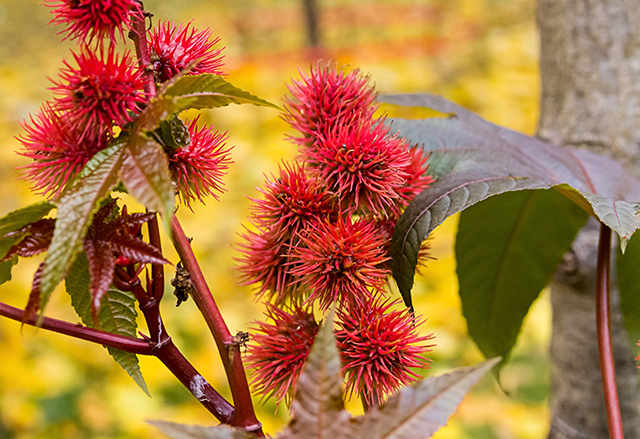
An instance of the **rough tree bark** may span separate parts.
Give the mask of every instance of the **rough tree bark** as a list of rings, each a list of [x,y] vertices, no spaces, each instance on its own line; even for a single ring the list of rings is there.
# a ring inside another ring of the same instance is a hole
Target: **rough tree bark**
[[[640,2],[636,0],[539,0],[537,17],[541,38],[541,58],[540,63],[542,82],[541,113],[538,130],[539,137],[556,144],[570,145],[613,157],[624,165],[636,178],[640,178]],[[595,321],[595,264],[598,227],[593,220],[578,236],[572,250],[561,263],[551,287],[553,315],[553,328],[551,344],[551,405],[552,417],[549,439],[608,438],[608,430],[598,358]],[[614,298],[612,304],[612,326],[618,385],[626,439],[640,438],[640,398],[638,390],[638,373]]]

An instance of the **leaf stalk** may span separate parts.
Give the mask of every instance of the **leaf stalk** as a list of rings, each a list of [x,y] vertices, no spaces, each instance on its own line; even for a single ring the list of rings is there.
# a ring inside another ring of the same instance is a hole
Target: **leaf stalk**
[[[610,439],[624,439],[623,429],[616,382],[610,322],[609,298],[610,294],[609,289],[611,241],[611,229],[601,222],[600,234],[598,248],[596,282],[596,308],[597,334],[600,364],[608,423],[609,435]]]

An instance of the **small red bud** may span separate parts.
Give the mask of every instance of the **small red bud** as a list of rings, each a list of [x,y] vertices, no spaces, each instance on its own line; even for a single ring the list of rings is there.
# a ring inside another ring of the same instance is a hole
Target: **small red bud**
[[[117,257],[115,261],[116,264],[122,266],[127,266],[132,264],[132,261],[126,257],[121,255]]]

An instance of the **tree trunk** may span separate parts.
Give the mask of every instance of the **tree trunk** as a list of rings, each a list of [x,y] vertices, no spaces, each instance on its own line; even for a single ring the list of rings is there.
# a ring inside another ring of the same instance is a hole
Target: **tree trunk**
[[[614,158],[623,164],[632,175],[640,179],[640,3],[636,0],[538,0],[537,19],[541,36],[541,58],[540,65],[542,81],[541,112],[537,136],[552,143],[588,149]],[[598,226],[594,220],[579,235],[570,253],[566,255],[551,285],[553,328],[550,351],[551,357],[551,407],[552,417],[549,439],[609,438],[598,357],[595,321],[595,267]],[[612,327],[618,386],[626,439],[640,438],[640,401],[636,365],[622,323],[616,291],[612,291]]]

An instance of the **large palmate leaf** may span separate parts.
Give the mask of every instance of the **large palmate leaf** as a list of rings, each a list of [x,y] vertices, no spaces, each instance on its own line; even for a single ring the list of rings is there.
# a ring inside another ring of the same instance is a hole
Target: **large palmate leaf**
[[[231,104],[250,104],[269,107],[278,109],[277,106],[259,98],[234,86],[219,76],[211,74],[182,76],[170,82],[150,103],[137,120],[135,124],[136,130],[149,131],[155,130],[162,120],[166,120],[172,115],[188,109],[200,109],[221,107]]]
[[[77,253],[81,250],[83,239],[90,225],[94,213],[98,210],[100,201],[109,195],[110,191],[118,182],[118,172],[122,159],[124,148],[124,143],[118,143],[98,152],[85,166],[69,189],[65,191],[57,201],[58,211],[56,226],[51,244],[45,260],[45,264],[42,275],[40,309],[43,310],[52,292],[62,279],[75,259]]]
[[[135,298],[132,293],[109,289],[102,300],[98,316],[99,329],[121,335],[135,337],[137,328],[135,304]],[[85,254],[80,253],[71,267],[65,279],[66,290],[71,297],[72,305],[79,317],[86,326],[94,327],[92,308],[93,299],[90,290],[89,262]],[[109,353],[134,380],[146,394],[150,394],[141,373],[136,354],[107,347]]]
[[[452,117],[410,121],[397,119],[391,121],[393,130],[397,130],[411,142],[419,144],[432,153],[430,160],[438,180],[414,199],[396,225],[391,246],[393,275],[407,304],[411,304],[411,291],[420,244],[436,226],[449,216],[491,196],[502,193],[528,189],[546,189],[556,186],[570,199],[617,232],[623,245],[640,226],[638,214],[640,194],[640,183],[627,175],[615,161],[586,152],[553,146],[531,137],[496,126],[463,108],[440,97],[428,95],[399,95],[382,97],[382,101],[407,106],[423,106],[456,116]]]
[[[41,219],[56,207],[51,202],[39,202],[11,212],[0,219],[0,259],[4,258],[7,253],[11,248],[22,240],[24,236],[5,237],[6,234],[13,232],[29,224],[37,221]],[[0,263],[0,284],[4,283],[11,280],[11,268],[18,263],[18,257],[14,257],[6,261]]]
[[[640,234],[635,234],[629,242],[625,253],[618,252],[616,263],[616,268],[620,298],[620,305],[624,320],[624,323],[630,338],[634,343],[640,340]]]
[[[588,214],[578,206],[570,202],[558,190],[544,190],[509,192],[495,196],[468,208],[461,213],[456,241],[456,260],[463,314],[467,320],[468,331],[486,357],[502,356],[506,360],[515,343],[524,318],[533,302],[551,278],[562,256],[570,247],[577,232],[586,222]]]

